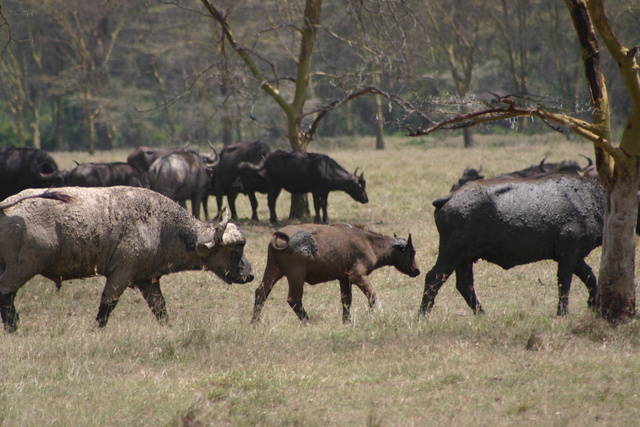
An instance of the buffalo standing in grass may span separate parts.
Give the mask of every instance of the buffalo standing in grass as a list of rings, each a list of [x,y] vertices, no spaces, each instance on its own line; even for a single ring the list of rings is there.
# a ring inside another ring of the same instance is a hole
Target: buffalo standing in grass
[[[49,192],[38,190],[27,190],[0,203],[0,234],[3,240],[0,246],[0,312],[6,331],[15,331],[18,319],[14,303],[17,291],[34,276],[41,275],[56,282],[99,275],[105,276],[106,280],[96,320],[99,327],[104,327],[124,290],[128,287],[138,288],[158,320],[165,320],[167,316],[165,300],[161,292],[159,280],[165,274],[189,270],[209,270],[228,283],[246,283],[253,279],[251,267],[243,252],[245,241],[242,231],[226,217],[218,223],[207,223],[197,220],[168,198],[150,190],[132,187],[113,187],[95,188],[68,187]]]
[[[217,202],[218,210],[222,208],[223,196],[227,197],[229,207],[231,211],[232,219],[237,219],[237,212],[235,206],[235,201],[239,193],[246,194],[250,200],[252,211],[252,220],[258,221],[257,209],[258,203],[254,192],[259,191],[251,185],[239,186],[235,184],[239,176],[240,164],[246,165],[263,164],[265,160],[269,155],[271,151],[269,146],[266,143],[259,141],[253,142],[242,142],[230,145],[221,150],[219,157],[219,162],[214,169],[213,187]]]
[[[438,258],[433,268],[427,273],[420,311],[423,315],[432,309],[438,291],[452,273],[456,272],[456,287],[475,314],[483,311],[475,292],[473,274],[473,263],[480,259],[499,265],[504,269],[548,259],[556,261],[559,267],[557,271],[559,295],[557,315],[568,314],[568,300],[573,273],[585,283],[589,293],[588,306],[594,307],[596,292],[596,278],[584,259],[592,250],[600,245],[602,240],[604,195],[604,190],[598,181],[571,175],[559,174],[533,179],[498,178],[470,182],[446,197],[433,202],[435,208],[435,221],[440,237]]]
[[[315,211],[315,223],[328,222],[327,208],[328,194],[332,191],[343,191],[350,195],[353,199],[361,203],[367,203],[366,182],[363,172],[358,176],[356,170],[353,175],[348,172],[333,159],[326,155],[317,153],[295,152],[277,150],[268,157],[265,163],[268,191],[268,201],[271,223],[277,223],[276,204],[277,198],[283,188],[293,194],[312,193]],[[322,209],[322,218],[319,214]]]
[[[385,236],[365,230],[361,227],[348,224],[316,225],[312,224],[288,225],[274,233],[268,248],[267,262],[262,281],[255,293],[255,301],[252,322],[259,320],[261,310],[275,283],[283,277],[287,277],[289,288],[287,301],[302,322],[309,319],[302,302],[304,283],[315,284],[336,280],[340,282],[341,298],[343,310],[343,322],[349,321],[352,298],[352,285],[358,286],[367,298],[370,309],[376,305],[376,294],[368,276],[375,270],[384,266],[393,266],[401,272],[411,277],[417,277],[420,273],[415,260],[415,252],[410,234],[407,240],[399,238]]]
[[[191,150],[182,150],[167,154],[155,160],[150,167],[148,176],[150,188],[179,203],[182,207],[186,207],[186,199],[191,201],[192,214],[199,219],[200,208],[205,197],[210,180],[211,173],[201,155]],[[208,212],[204,204],[204,217],[208,219]]]
[[[127,157],[127,163],[136,169],[141,173],[145,174],[148,172],[149,168],[154,161],[163,156],[171,153],[181,151],[186,149],[186,147],[181,147],[163,148],[142,146],[134,149]]]

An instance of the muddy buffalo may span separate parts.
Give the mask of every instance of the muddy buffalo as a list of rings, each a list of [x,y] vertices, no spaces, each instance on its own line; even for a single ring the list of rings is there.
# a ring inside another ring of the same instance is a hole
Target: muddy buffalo
[[[562,174],[545,176],[537,179],[519,179],[507,178],[468,182],[463,187],[444,198],[434,201],[436,225],[439,233],[439,253],[436,263],[426,276],[420,311],[423,315],[432,309],[438,291],[452,273],[456,272],[456,288],[475,313],[483,311],[475,293],[473,273],[473,263],[480,259],[499,265],[504,269],[548,259],[556,261],[559,293],[558,315],[567,314],[569,293],[573,274],[577,275],[585,284],[589,291],[588,306],[593,307],[595,303],[596,281],[594,274],[583,258],[602,243],[604,189],[596,180],[570,175]]]
[[[160,157],[153,162],[149,169],[148,176],[150,188],[179,203],[182,207],[186,207],[186,199],[191,201],[192,214],[199,219],[200,210],[210,181],[211,172],[200,154],[190,150],[180,150]],[[205,218],[209,218],[206,206],[203,207]]]
[[[368,277],[372,271],[384,266],[393,266],[399,271],[411,277],[417,277],[420,273],[415,260],[415,252],[412,242],[411,235],[406,239],[381,235],[350,224],[317,225],[313,224],[288,225],[274,233],[267,252],[267,262],[262,281],[255,293],[255,301],[252,322],[259,320],[262,308],[276,282],[286,275],[289,286],[287,301],[300,320],[305,321],[309,319],[302,302],[304,282],[313,285],[329,281],[339,280],[344,322],[349,321],[352,298],[352,285],[358,286],[367,298],[369,307],[373,308],[376,303],[376,293]]]
[[[68,187],[54,190],[26,190],[4,201],[0,206],[0,233],[2,240],[0,247],[0,313],[6,330],[15,332],[18,316],[14,304],[17,291],[34,276],[41,275],[57,283],[66,280],[101,275],[107,277],[96,320],[99,327],[104,327],[124,290],[128,287],[138,288],[158,320],[165,320],[167,316],[165,301],[161,292],[159,280],[164,274],[189,270],[209,270],[228,283],[246,283],[253,279],[252,268],[243,253],[245,238],[241,230],[226,217],[219,221],[208,223],[199,221],[169,199],[148,189],[129,187],[113,187],[95,188]]]

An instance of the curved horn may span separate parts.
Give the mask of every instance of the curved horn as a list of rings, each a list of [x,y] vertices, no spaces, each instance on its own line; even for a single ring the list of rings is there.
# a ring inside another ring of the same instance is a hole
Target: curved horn
[[[544,172],[546,172],[544,166],[544,164],[548,156],[545,156],[542,160],[539,165],[539,168]]]
[[[483,167],[482,163],[480,167],[477,171],[479,173],[482,171]]]
[[[219,219],[220,222],[216,225],[214,235],[214,244],[218,244],[222,243],[224,233],[229,222],[230,218],[230,214],[228,208],[225,206],[220,213],[214,220]]]
[[[585,169],[593,165],[593,160],[589,157],[585,155],[579,154],[580,156],[585,158],[588,162],[588,165],[583,169]]]
[[[359,167],[356,167],[356,168],[353,174],[355,176],[357,176],[357,174]]]

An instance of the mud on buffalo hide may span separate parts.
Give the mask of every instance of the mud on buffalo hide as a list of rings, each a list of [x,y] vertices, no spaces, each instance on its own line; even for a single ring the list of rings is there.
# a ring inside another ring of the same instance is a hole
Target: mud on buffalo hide
[[[601,244],[603,223],[604,190],[598,181],[565,174],[559,174],[537,179],[507,179],[469,182],[455,192],[444,198],[434,201],[436,225],[440,236],[438,259],[426,278],[421,314],[430,310],[440,287],[455,270],[457,288],[474,312],[482,311],[474,290],[472,265],[476,260],[483,259],[507,269],[512,267],[547,259],[557,261],[560,293],[558,314],[566,314],[568,310],[568,296],[572,275],[577,274],[590,291],[589,306],[595,302],[595,277],[584,259],[592,250]]]
[[[138,288],[158,319],[163,320],[167,318],[165,302],[160,289],[159,279],[165,274],[189,270],[209,270],[228,283],[245,283],[253,279],[252,267],[242,252],[246,241],[242,232],[235,224],[229,222],[229,216],[207,223],[198,220],[168,198],[148,189],[121,186],[117,187],[66,187],[53,191],[37,189],[26,190],[0,203],[0,234],[3,239],[0,248],[0,311],[6,329],[12,331],[16,329],[17,316],[13,302],[17,292],[28,280],[38,274],[50,279],[57,284],[64,280],[102,275],[107,278],[96,320],[99,326],[104,326],[123,292],[129,286]]]

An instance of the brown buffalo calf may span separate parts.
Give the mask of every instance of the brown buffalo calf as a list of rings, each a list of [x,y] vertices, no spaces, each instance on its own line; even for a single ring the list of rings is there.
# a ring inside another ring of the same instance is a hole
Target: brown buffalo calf
[[[347,323],[350,319],[349,309],[352,301],[352,285],[358,286],[368,299],[369,307],[373,308],[376,302],[376,293],[368,277],[372,271],[386,265],[394,266],[401,272],[411,277],[417,277],[420,273],[415,260],[415,253],[410,234],[407,240],[395,237],[389,237],[365,230],[361,227],[348,224],[319,225],[315,224],[288,225],[275,232],[268,248],[267,263],[261,284],[256,290],[252,322],[258,321],[263,306],[275,283],[286,275],[289,285],[288,302],[301,321],[305,321],[309,319],[302,302],[304,282],[312,285],[339,279],[343,312],[343,321]]]

